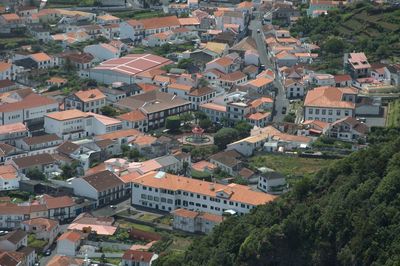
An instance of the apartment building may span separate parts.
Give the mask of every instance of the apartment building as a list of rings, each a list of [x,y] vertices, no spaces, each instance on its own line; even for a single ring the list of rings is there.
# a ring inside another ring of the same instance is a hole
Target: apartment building
[[[249,187],[241,185],[235,184],[224,185],[175,175],[162,172],[151,172],[132,180],[132,204],[136,205],[170,212],[176,209],[181,208],[190,210],[208,212],[213,214],[222,215],[225,210],[232,210],[239,214],[249,213],[251,209],[258,205],[267,203],[272,201],[276,198],[271,195],[259,192],[252,191]]]

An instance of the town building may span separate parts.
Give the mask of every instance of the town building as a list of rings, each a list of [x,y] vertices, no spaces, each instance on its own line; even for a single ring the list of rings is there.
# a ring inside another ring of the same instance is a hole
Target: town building
[[[140,78],[136,77],[144,72],[149,71],[154,69],[158,69],[166,65],[172,64],[172,61],[166,58],[150,54],[130,54],[120,58],[112,59],[105,61],[101,63],[97,66],[93,68],[86,70],[80,72],[80,76],[84,78],[90,78],[102,83],[107,84],[111,84],[114,82],[123,82],[127,84],[132,84],[136,82],[140,82]]]
[[[76,109],[86,112],[101,113],[101,108],[106,105],[106,96],[98,89],[90,89],[92,90],[80,91],[76,92],[73,94],[65,98],[64,102],[64,106],[65,110]]]
[[[123,181],[110,171],[106,170],[93,174],[78,178],[73,179],[71,183],[74,190],[74,194],[80,196],[88,198],[94,200],[96,207],[101,206],[115,202],[121,201],[125,197],[124,185]]]
[[[141,94],[132,96],[121,100],[114,105],[120,109],[133,111],[135,110],[139,110],[147,116],[148,124],[148,129],[156,129],[165,126],[165,121],[168,116],[177,115],[188,112],[191,108],[191,102],[185,100],[175,95],[167,93],[156,91],[151,91]]]
[[[154,260],[158,259],[158,255],[154,253],[146,251],[136,250],[129,250],[125,251],[122,257],[122,265],[127,266],[151,266]]]
[[[258,205],[267,203],[274,200],[274,196],[259,192],[252,191],[249,187],[241,185],[235,184],[224,185],[170,174],[163,172],[151,172],[132,180],[132,204],[149,208],[161,210],[170,212],[179,208],[207,212],[220,215],[227,210],[232,210],[239,214],[243,214],[247,213],[253,208]]]
[[[305,120],[319,120],[330,123],[345,117],[350,116],[355,116],[356,101],[357,95],[357,90],[353,88],[322,87],[319,87],[312,90],[308,91],[304,103],[304,116]]]
[[[173,217],[173,227],[174,229],[192,233],[199,232],[207,234],[211,232],[214,226],[220,224],[223,220],[223,216],[209,213],[193,211],[188,210],[184,209],[177,209],[172,211]]]

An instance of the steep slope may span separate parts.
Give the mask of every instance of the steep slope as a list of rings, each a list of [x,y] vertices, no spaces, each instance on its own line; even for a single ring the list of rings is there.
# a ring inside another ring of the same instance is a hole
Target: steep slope
[[[261,206],[248,215],[228,219],[215,229],[213,233],[194,243],[185,254],[167,254],[159,259],[155,265],[358,265],[396,265],[400,260],[400,138],[397,131],[392,131],[376,136],[371,140],[377,142],[367,149],[354,153],[322,170],[311,179],[305,179],[298,183],[293,191],[272,204]]]

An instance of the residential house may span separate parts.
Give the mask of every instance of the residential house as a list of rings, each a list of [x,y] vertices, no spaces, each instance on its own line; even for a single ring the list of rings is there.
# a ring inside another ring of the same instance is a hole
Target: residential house
[[[184,209],[177,209],[172,211],[173,217],[173,228],[179,230],[192,233],[199,232],[208,234],[207,233],[211,232],[214,226],[220,224],[223,220],[223,216],[219,215],[203,212],[192,211]]]
[[[49,243],[53,243],[53,242],[57,237],[61,230],[60,229],[59,222],[55,220],[44,218],[31,218],[33,219],[26,220],[22,222],[21,223],[21,229],[26,232],[29,233],[35,234],[35,238],[48,241]]]
[[[43,135],[31,137],[27,137],[17,140],[15,144],[16,147],[19,148],[24,151],[32,151],[46,149],[53,147],[59,146],[62,142],[62,140],[55,134],[50,134],[46,135]]]
[[[19,183],[20,177],[18,174],[16,168],[11,165],[1,165],[0,168],[0,191],[13,190],[17,190],[19,187]]]
[[[226,56],[219,58],[215,59],[212,61],[207,63],[205,69],[205,71],[213,69],[216,69],[225,74],[231,73],[237,71],[241,68],[241,59],[238,54],[234,53],[236,54],[230,54]]]
[[[148,122],[148,129],[155,129],[164,126],[166,117],[172,115],[177,115],[188,112],[191,108],[191,102],[185,100],[181,98],[171,94],[157,91],[151,91],[149,92],[129,97],[125,99],[120,100],[118,103],[114,104],[117,107],[126,110],[140,110],[147,116]]]
[[[3,79],[5,80],[0,80],[0,93],[2,93],[14,90],[18,88],[18,85],[14,82],[8,79]],[[1,66],[1,62],[0,64]]]
[[[116,58],[119,58],[121,54],[121,51],[115,47],[109,44],[105,43],[101,43],[99,44],[95,44],[86,46],[84,49],[84,53],[89,53],[95,57],[98,61],[103,61]]]
[[[336,87],[350,87],[352,84],[352,79],[350,75],[345,74],[343,75],[336,75],[334,76],[335,84]]]
[[[227,117],[227,107],[224,105],[222,105],[214,103],[210,102],[212,103],[208,103],[202,104],[199,106],[199,110],[205,113],[209,118],[212,122],[219,122],[223,121],[223,117]]]
[[[286,93],[286,97],[289,99],[298,98],[302,98],[304,97],[305,87],[304,89],[304,84],[302,81],[298,81],[291,79],[286,79],[283,85],[285,85],[284,86]]]
[[[367,135],[369,131],[369,127],[364,123],[360,121],[353,117],[345,117],[330,124],[327,134],[329,137],[337,139],[344,141],[365,141]]]
[[[49,113],[54,112],[58,110],[58,103],[54,100],[32,93],[23,99],[19,101],[7,104],[0,105],[0,125],[5,125],[17,123],[25,123],[29,126],[30,125],[38,124],[42,123],[45,115]]]
[[[26,156],[17,158],[11,158],[13,159],[7,161],[5,165],[11,165],[15,167],[19,173],[25,174],[32,170],[37,169],[42,172],[46,174],[58,170],[57,161],[53,156],[47,153],[42,153],[44,154],[39,154]]]
[[[75,257],[78,249],[80,247],[83,237],[84,239],[83,234],[78,231],[68,231],[64,233],[57,239],[57,248],[56,250],[57,254],[70,256]]]
[[[29,136],[30,133],[29,130],[25,124],[19,122],[17,123],[9,124],[0,126],[0,140],[1,142],[6,144],[13,145],[14,146],[16,142],[17,141],[24,138]]]
[[[59,255],[55,255],[48,261],[47,266],[69,266],[73,265],[80,266],[84,266],[84,259],[75,258],[67,256]]]
[[[229,150],[231,151],[223,151],[213,155],[210,158],[210,162],[212,163],[225,172],[232,176],[236,174],[240,169],[242,166],[242,160],[241,162],[242,155],[237,152],[233,150]]]
[[[138,250],[126,250],[123,255],[122,258],[122,265],[127,266],[151,266],[154,260],[158,259],[158,255],[154,253],[146,251]]]
[[[74,190],[74,194],[84,197],[89,198],[96,201],[95,206],[103,206],[110,203],[120,201],[124,198],[125,194],[124,189],[124,185],[123,181],[119,179],[116,175],[106,169],[105,171],[82,177],[73,179],[71,182]]]
[[[148,130],[148,117],[140,110],[134,110],[127,113],[121,115],[117,117],[118,119],[122,121],[123,128],[126,129],[136,129],[142,132],[147,132]]]
[[[18,230],[12,231],[4,235],[0,236],[0,250],[7,251],[16,251],[23,247],[27,247],[28,245],[28,234],[25,232],[21,230],[17,229]]]
[[[258,179],[257,188],[263,191],[268,193],[273,191],[276,189],[282,189],[282,187],[286,185],[286,183],[285,176],[277,172],[272,169],[266,167],[262,167],[257,170],[260,172]]]
[[[106,96],[98,89],[91,89],[84,91],[79,91],[69,96],[64,99],[64,104],[65,110],[76,109],[86,112],[100,113],[102,107],[106,106]]]
[[[219,78],[220,82],[220,86],[226,90],[228,90],[237,85],[242,85],[246,83],[248,79],[246,74],[245,74],[241,71],[235,71],[235,72],[224,74]]]
[[[367,77],[369,73],[371,66],[365,54],[361,52],[362,53],[345,53],[344,58],[344,67],[345,69],[354,79],[359,78]]]
[[[58,56],[58,64],[61,66],[69,65],[79,71],[88,69],[92,67],[95,60],[95,58],[92,54],[88,53],[72,52],[65,52],[67,53],[63,53]]]
[[[355,116],[355,111],[357,94],[357,90],[353,88],[320,87],[319,87],[312,90],[308,91],[304,103],[304,116],[305,120],[319,120],[330,123],[345,117],[350,116]]]
[[[16,68],[12,63],[3,61],[0,61],[0,80],[15,80],[16,76]]]

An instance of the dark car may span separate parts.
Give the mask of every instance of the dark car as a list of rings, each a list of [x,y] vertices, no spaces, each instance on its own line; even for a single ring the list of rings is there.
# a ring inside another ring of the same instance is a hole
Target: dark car
[[[288,108],[284,107],[282,109],[282,114],[286,114],[287,109]]]
[[[48,249],[42,254],[45,256],[50,256],[52,251],[50,250],[52,249]]]

